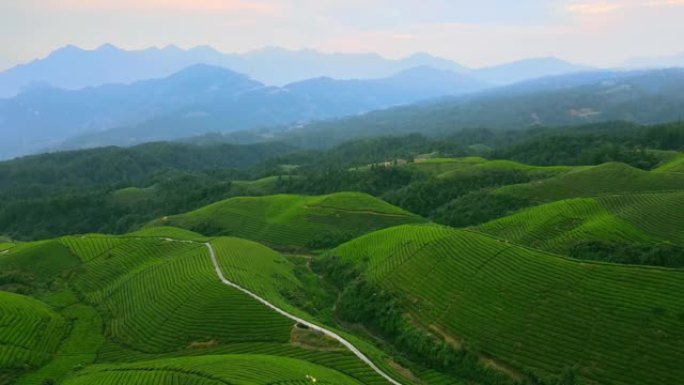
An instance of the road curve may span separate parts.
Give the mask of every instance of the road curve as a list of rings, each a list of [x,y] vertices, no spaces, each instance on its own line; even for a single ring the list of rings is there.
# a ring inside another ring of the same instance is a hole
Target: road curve
[[[336,333],[321,327],[294,315],[280,308],[254,293],[232,282],[224,277],[219,265],[213,248],[209,242],[204,243],[208,250],[215,270],[218,277],[223,284],[234,288],[244,293],[268,307],[274,311],[298,323],[306,326],[313,330],[320,332],[336,340],[352,352],[356,356],[373,370],[393,385],[403,385],[391,377],[374,364],[371,360],[350,342]]]

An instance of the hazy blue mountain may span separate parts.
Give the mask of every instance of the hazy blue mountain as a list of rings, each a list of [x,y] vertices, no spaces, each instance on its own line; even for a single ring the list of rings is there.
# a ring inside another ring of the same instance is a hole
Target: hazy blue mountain
[[[61,143],[65,138],[88,132],[98,131],[117,126],[136,124],[172,110],[176,110],[201,101],[206,104],[212,101],[230,99],[239,94],[265,86],[244,76],[228,70],[202,65],[196,65],[164,79],[142,81],[127,85],[109,85],[88,88],[76,91],[41,86],[31,88],[12,99],[0,99],[0,132],[4,138],[0,145],[0,158],[24,154]]]
[[[546,57],[544,58],[535,58],[522,60],[495,66],[478,69],[473,73],[479,78],[490,83],[503,85],[539,78],[591,70],[590,67],[573,64],[553,57]]]
[[[621,65],[625,68],[640,68],[644,69],[649,68],[665,68],[684,67],[684,52],[676,54],[658,57],[649,57],[633,58],[626,61]]]
[[[519,129],[537,126],[569,126],[608,121],[625,121],[644,124],[658,123],[679,120],[684,116],[684,69],[620,72],[603,71],[547,78],[486,90],[479,93],[442,99],[438,101],[399,107],[348,118],[325,122],[317,122],[285,131],[261,131],[250,137],[245,132],[229,136],[226,140],[258,141],[259,135],[284,141],[297,145],[323,147],[336,144],[353,138],[404,134],[417,132],[429,135],[448,135],[462,129],[478,128],[503,129]]]
[[[338,80],[327,77],[307,80],[290,84],[284,88],[311,101],[320,111],[314,118],[319,119],[366,112],[371,110],[396,105],[407,104],[425,99],[429,99],[441,96],[466,94],[488,88],[489,84],[467,75],[445,70],[440,70],[425,66],[422,66],[406,70],[388,78],[368,80]]]
[[[267,48],[239,54],[225,54],[205,45],[186,50],[173,46],[128,51],[106,44],[94,50],[86,50],[73,46],[68,46],[55,51],[45,58],[11,68],[0,73],[0,97],[12,97],[25,87],[37,84],[48,85],[60,88],[75,89],[112,83],[130,83],[141,80],[165,77],[194,64],[206,64],[224,67],[246,75],[268,85],[283,85],[312,78],[327,77],[338,79],[369,79],[384,78],[405,70],[422,66],[464,74],[475,75],[484,82],[502,84],[538,77],[573,72],[583,68],[553,58],[528,60],[477,70],[469,69],[449,60],[421,53],[399,60],[386,59],[376,54],[323,53],[313,50],[292,51],[279,48]]]
[[[385,84],[391,84],[405,90],[409,90],[412,92],[424,93],[426,97],[432,97],[437,93],[445,95],[457,93],[462,94],[480,90],[491,87],[491,83],[479,79],[468,72],[456,72],[432,66],[422,65],[405,70],[385,79],[380,79],[379,82]]]
[[[402,60],[389,60],[375,54],[326,54],[311,50],[292,51],[276,48],[268,48],[240,54],[223,54],[206,45],[186,50],[173,46],[128,51],[106,44],[94,50],[86,50],[73,46],[67,46],[53,52],[45,58],[17,66],[0,73],[0,97],[14,96],[25,87],[35,84],[45,84],[60,88],[75,89],[111,83],[129,83],[146,79],[166,77],[193,64],[207,64],[221,66],[242,73],[270,85],[280,85],[316,77],[326,76],[343,79],[359,78],[364,79],[384,77],[416,66],[427,65],[435,68],[456,71],[466,71],[464,67],[450,61],[425,54],[418,54]]]
[[[465,73],[468,69],[451,61],[426,54],[417,54],[401,60],[390,60],[373,53],[364,54],[348,53],[323,53],[313,50],[292,51],[273,47],[253,51],[240,55],[233,55],[231,62],[225,64],[231,68],[248,74],[254,78],[269,84],[280,85],[318,77],[328,77],[338,79],[368,79],[383,78],[404,70],[419,66],[428,66],[439,69]]]
[[[463,74],[423,67],[408,70],[384,79],[362,80],[338,80],[327,78],[319,78],[290,84],[284,87],[267,86],[248,77],[220,67],[197,64],[165,78],[136,82],[129,85],[107,85],[76,90],[67,90],[43,86],[33,86],[13,99],[0,99],[0,131],[6,139],[0,145],[0,157],[10,157],[34,152],[48,148],[81,148],[115,144],[131,145],[149,141],[183,138],[210,132],[228,132],[250,128],[301,124],[314,120],[342,117],[446,95],[458,95],[484,89],[487,84]]]
[[[111,83],[129,83],[141,80],[165,77],[191,65],[200,63],[213,64],[218,63],[222,58],[222,54],[207,48],[198,48],[186,51],[173,46],[162,49],[153,48],[136,51],[121,50],[111,45],[106,44],[95,50],[86,50],[73,46],[67,46],[53,52],[45,58],[17,66],[0,73],[0,97],[12,96],[24,88],[36,84],[45,84],[60,88],[75,89]]]

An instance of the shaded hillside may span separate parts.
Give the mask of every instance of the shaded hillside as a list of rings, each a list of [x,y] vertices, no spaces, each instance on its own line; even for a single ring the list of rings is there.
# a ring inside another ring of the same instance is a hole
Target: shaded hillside
[[[338,193],[324,196],[308,196],[282,195],[259,197],[243,197],[233,198],[204,207],[189,213],[163,218],[155,221],[152,225],[166,225],[185,228],[207,235],[228,235],[242,237],[281,247],[289,247],[324,248],[334,246],[359,235],[378,229],[402,224],[423,222],[424,219],[369,195],[358,193]]]
[[[503,187],[497,191],[498,193],[524,197],[531,200],[541,202],[557,200],[568,198],[593,196],[622,193],[677,190],[684,189],[684,176],[676,173],[664,173],[643,171],[620,163],[608,163],[588,168],[582,168],[572,172],[537,182],[513,186]]]
[[[342,245],[328,254],[330,267],[351,264],[357,272],[357,280],[367,279],[372,288],[393,293],[400,309],[417,325],[453,347],[464,346],[492,360],[497,367],[507,368],[518,375],[545,378],[571,370],[579,377],[590,382],[625,384],[657,384],[675,382],[681,375],[680,352],[684,347],[683,304],[679,294],[683,289],[682,272],[677,270],[639,268],[605,264],[581,263],[501,241],[485,235],[435,226],[401,226],[372,233]],[[380,329],[392,338],[401,338],[401,332],[390,328],[396,320],[389,311],[381,314],[360,311],[359,318],[370,325],[390,325]],[[346,305],[352,306],[364,301],[353,288],[361,286],[348,285]]]
[[[612,262],[651,264],[679,267],[684,267],[684,253],[678,250],[684,244],[684,193],[680,192],[650,193],[626,193],[622,195],[610,195],[597,198],[579,198],[563,200],[527,209],[506,217],[478,226],[478,230],[512,242],[562,254],[581,257],[579,251],[594,242],[641,247],[633,253],[638,259],[633,261],[620,259],[619,253],[613,252]],[[675,244],[680,247],[668,247]]]
[[[0,99],[0,132],[5,132],[5,141],[0,144],[0,157],[5,158],[57,148],[63,149],[118,145],[128,146],[153,141],[186,138],[213,132],[227,132],[273,126],[286,127],[312,121],[352,115],[445,95],[462,94],[487,88],[487,84],[461,74],[424,67],[413,69],[383,79],[357,80],[314,79],[279,87],[267,86],[244,75],[222,68],[205,65],[195,65],[161,79],[146,80],[128,84],[114,84],[76,90],[66,90],[48,87],[34,87],[10,99]]]
[[[471,96],[454,98],[427,104],[402,107],[335,121],[314,123],[292,131],[276,133],[284,140],[311,146],[329,146],[349,139],[382,135],[398,135],[417,132],[427,135],[448,135],[467,128],[518,129],[539,126],[566,126],[618,120],[643,124],[652,124],[678,120],[684,105],[684,71],[678,69],[653,71],[617,73],[600,73],[592,77],[588,75],[570,75],[556,79],[552,78],[496,89]]]

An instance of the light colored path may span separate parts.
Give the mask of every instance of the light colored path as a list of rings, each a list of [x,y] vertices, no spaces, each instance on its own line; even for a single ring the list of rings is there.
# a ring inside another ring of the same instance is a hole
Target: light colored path
[[[208,243],[204,243],[208,250],[217,275],[221,282],[226,285],[234,288],[244,293],[268,307],[274,311],[300,324],[304,325],[329,337],[336,340],[343,345],[378,374],[389,382],[394,385],[403,385],[392,378],[378,367],[364,354],[346,339],[335,333],[296,316],[280,308],[256,294],[236,284],[225,278],[218,263],[215,252],[211,244],[207,242]]]

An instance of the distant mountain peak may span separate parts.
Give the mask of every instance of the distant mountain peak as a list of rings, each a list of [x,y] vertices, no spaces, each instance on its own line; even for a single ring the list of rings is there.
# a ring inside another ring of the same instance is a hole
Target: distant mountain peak
[[[174,44],[169,44],[162,48],[162,51],[178,52],[182,52],[184,50]]]
[[[547,56],[543,57],[539,57],[523,59],[499,65],[478,69],[476,72],[479,77],[490,82],[498,84],[511,84],[532,79],[584,71],[592,69],[591,67],[575,64],[553,56]]]
[[[85,50],[77,46],[72,44],[68,44],[51,52],[48,57],[53,57],[62,55],[66,54],[81,53],[85,52]]]
[[[169,78],[186,78],[209,77],[247,77],[247,76],[223,67],[200,63],[189,66],[171,75]]]
[[[417,52],[407,57],[407,59],[433,59],[437,58],[437,57],[426,52]]]
[[[123,51],[123,50],[110,43],[106,43],[101,45],[94,51],[101,52],[116,52]]]
[[[228,88],[236,90],[237,92],[264,87],[263,84],[248,77],[248,76],[222,67],[204,64],[194,64],[166,78],[173,84],[190,87],[193,89],[207,89],[216,90],[224,88]]]
[[[429,65],[417,65],[419,66],[412,67],[399,72],[392,76],[400,76],[406,74],[431,73],[449,73],[453,71],[450,71],[436,68]]]

